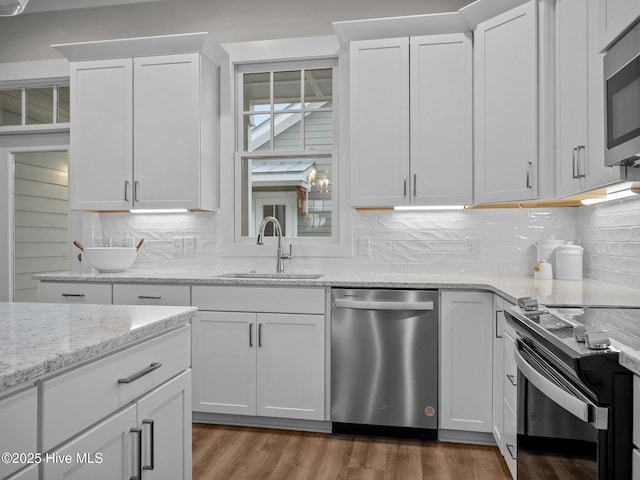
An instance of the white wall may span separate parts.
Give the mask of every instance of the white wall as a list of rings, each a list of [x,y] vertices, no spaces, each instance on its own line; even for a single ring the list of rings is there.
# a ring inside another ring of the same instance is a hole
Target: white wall
[[[290,38],[333,34],[332,22],[338,21],[455,11],[471,2],[466,0],[343,0],[169,0],[131,5],[25,14],[16,17],[0,19],[0,63],[41,59],[60,58],[59,54],[50,48],[51,44],[143,36],[208,31],[222,43],[281,38]]]

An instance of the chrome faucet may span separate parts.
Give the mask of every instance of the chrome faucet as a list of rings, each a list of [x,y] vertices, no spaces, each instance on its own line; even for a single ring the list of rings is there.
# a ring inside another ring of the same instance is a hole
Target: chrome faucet
[[[266,216],[262,221],[259,227],[257,239],[257,245],[263,245],[262,239],[264,235],[265,226],[270,222],[274,224],[274,230],[278,239],[277,250],[277,264],[276,269],[277,273],[284,273],[284,265],[283,260],[292,258],[292,245],[289,244],[289,254],[283,254],[282,243],[282,231],[280,223],[277,218],[270,216]]]

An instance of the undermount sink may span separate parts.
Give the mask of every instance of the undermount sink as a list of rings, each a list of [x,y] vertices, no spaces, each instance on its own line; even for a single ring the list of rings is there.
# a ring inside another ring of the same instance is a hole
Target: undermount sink
[[[225,278],[248,279],[317,279],[323,277],[323,274],[313,274],[291,273],[268,273],[248,272],[243,273],[230,273],[219,275],[216,278]]]

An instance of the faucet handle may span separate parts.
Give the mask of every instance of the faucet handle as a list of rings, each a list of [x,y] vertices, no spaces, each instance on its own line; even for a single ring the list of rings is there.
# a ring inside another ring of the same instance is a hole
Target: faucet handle
[[[292,257],[292,243],[290,243],[289,246],[289,251],[287,254],[283,253],[280,254],[280,258],[283,259],[291,259]]]

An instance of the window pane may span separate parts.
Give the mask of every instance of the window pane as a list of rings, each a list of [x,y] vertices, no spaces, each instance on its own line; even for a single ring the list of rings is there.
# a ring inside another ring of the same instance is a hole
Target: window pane
[[[22,93],[21,89],[13,89],[11,90],[0,90],[0,126],[22,125]]]
[[[58,86],[58,114],[57,123],[70,123],[70,86]]]
[[[301,121],[302,117],[301,113],[287,113],[285,114],[278,114],[274,115],[274,150],[301,150]]]
[[[331,237],[332,219],[332,157],[327,155],[296,158],[260,159],[242,158],[242,213],[241,226],[242,236],[255,237],[260,223],[265,216],[272,215],[279,219],[286,237]]]
[[[53,93],[54,87],[40,87],[36,88],[26,88],[26,125],[37,124],[53,124]]]
[[[270,111],[271,107],[270,88],[270,72],[265,73],[247,74],[243,75],[243,82],[244,102],[243,107],[245,111]]]
[[[333,85],[332,80],[333,73],[332,69],[319,69],[315,70],[305,70],[305,108],[318,108],[325,107],[325,105],[315,105],[318,103],[332,102]]]
[[[313,148],[314,149],[329,149],[333,148],[333,111],[312,111],[305,116],[305,136],[304,140],[305,144],[305,149]]]
[[[301,97],[301,70],[294,71],[274,72],[274,110],[283,110],[293,108],[300,109]]]
[[[261,115],[244,115],[244,122],[245,140],[244,151],[271,150],[271,115],[259,114]]]

